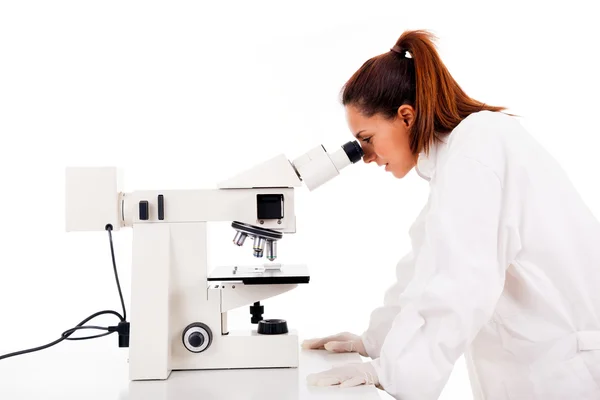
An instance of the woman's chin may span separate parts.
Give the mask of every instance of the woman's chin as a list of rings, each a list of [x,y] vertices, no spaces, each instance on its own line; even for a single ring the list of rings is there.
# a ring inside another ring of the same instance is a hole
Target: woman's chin
[[[400,179],[404,178],[407,175],[408,171],[399,171],[399,170],[394,168],[390,168],[389,170],[395,178]]]

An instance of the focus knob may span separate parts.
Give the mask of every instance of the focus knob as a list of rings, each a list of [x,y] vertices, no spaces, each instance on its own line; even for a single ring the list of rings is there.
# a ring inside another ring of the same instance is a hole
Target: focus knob
[[[260,321],[259,321],[257,330],[259,334],[271,335],[284,334],[288,333],[287,322],[282,319],[269,319]]]
[[[191,346],[195,348],[199,348],[204,342],[204,339],[202,335],[198,332],[193,332],[189,337],[188,341]]]
[[[191,352],[195,353],[199,353],[207,349],[211,345],[212,339],[212,333],[209,327],[202,323],[197,322],[189,325],[184,329],[182,337],[182,341],[185,348]]]

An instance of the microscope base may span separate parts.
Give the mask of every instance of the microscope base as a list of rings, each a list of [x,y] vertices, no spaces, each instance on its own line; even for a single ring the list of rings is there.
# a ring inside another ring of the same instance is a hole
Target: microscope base
[[[171,367],[175,370],[228,369],[276,368],[293,368],[298,367],[299,353],[299,342],[297,333],[293,330],[286,334],[276,335],[260,335],[256,331],[238,332],[233,331],[226,335],[216,336],[210,347],[201,353],[193,353],[189,352],[173,359]]]

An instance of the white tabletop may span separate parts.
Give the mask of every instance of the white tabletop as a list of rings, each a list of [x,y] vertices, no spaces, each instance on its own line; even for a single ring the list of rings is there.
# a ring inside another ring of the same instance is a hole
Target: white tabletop
[[[333,387],[319,388],[306,386],[306,378],[308,374],[322,371],[336,365],[351,362],[361,362],[357,354],[332,354],[324,351],[300,350],[300,368],[235,370],[185,371],[173,371],[168,380],[128,382],[127,350],[115,348],[114,343],[105,343],[99,346],[81,346],[76,343],[63,343],[48,349],[0,361],[0,400],[30,400],[34,399],[55,400],[85,399],[90,400],[185,400],[269,399],[288,400],[314,399],[379,400],[379,390],[371,386],[348,388]]]

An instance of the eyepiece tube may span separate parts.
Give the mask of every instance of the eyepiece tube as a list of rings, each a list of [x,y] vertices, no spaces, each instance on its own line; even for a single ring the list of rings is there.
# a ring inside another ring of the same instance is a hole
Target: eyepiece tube
[[[350,164],[358,162],[364,154],[362,149],[357,141],[352,141],[345,144],[330,155],[322,145],[314,148],[305,154],[295,159],[292,163],[300,178],[311,191],[338,175],[341,170]]]

